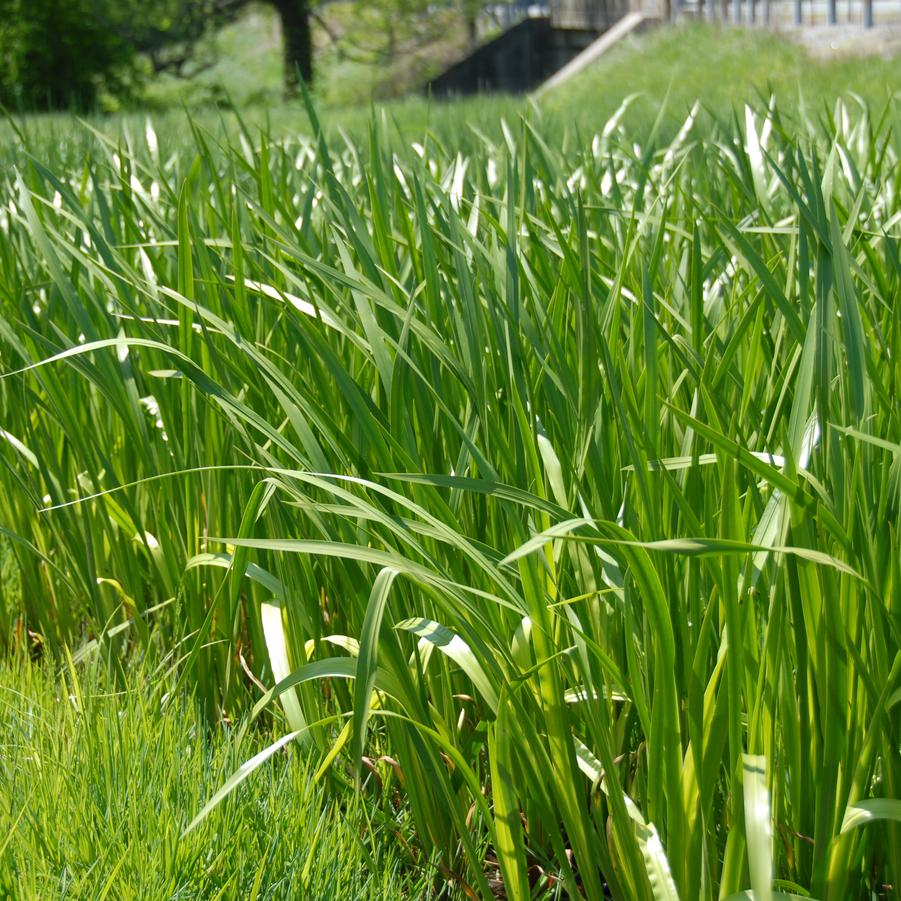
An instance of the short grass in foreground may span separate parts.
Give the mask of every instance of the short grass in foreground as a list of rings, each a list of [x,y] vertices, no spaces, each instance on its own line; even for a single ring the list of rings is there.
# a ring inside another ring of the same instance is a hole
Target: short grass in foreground
[[[631,106],[594,121],[584,109],[512,120],[483,132],[460,129],[460,107],[443,108],[412,148],[379,117],[342,138],[277,136],[265,128],[137,130],[115,140],[85,132],[80,145],[23,140],[15,169],[0,177],[0,522],[17,563],[1,634],[56,659],[83,645],[116,659],[170,652],[212,724],[248,714],[271,724],[279,741],[236,775],[267,779],[290,742],[344,798],[362,798],[418,861],[436,861],[437,882],[488,898],[501,883],[508,896],[689,900],[780,893],[836,901],[889,896],[899,882],[901,618],[901,407],[900,139],[882,110],[851,99],[810,115],[762,103],[734,115],[693,104],[666,130],[627,123]],[[203,830],[247,783],[229,776],[196,823]],[[243,665],[273,691],[262,702]]]
[[[352,811],[310,781],[312,774],[298,754],[282,754],[199,829],[183,838],[183,831],[191,817],[243,759],[268,744],[266,731],[242,733],[239,723],[210,732],[186,693],[166,694],[173,681],[159,669],[135,665],[121,680],[106,678],[95,662],[54,673],[50,668],[18,659],[4,663],[0,678],[0,896],[16,899],[186,899],[240,898],[245,899],[394,899],[423,897],[428,880],[418,882],[409,866],[402,869],[386,835],[370,824],[362,807]]]

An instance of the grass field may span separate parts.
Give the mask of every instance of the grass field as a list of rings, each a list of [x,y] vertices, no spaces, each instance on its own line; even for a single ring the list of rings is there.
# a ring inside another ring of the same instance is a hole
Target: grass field
[[[3,775],[1,864],[13,897],[283,896],[287,883],[307,896],[640,899],[891,898],[901,879],[901,548],[900,181],[896,60],[873,60],[858,83],[855,68],[804,63],[800,99],[796,49],[758,37],[698,29],[646,35],[538,106],[510,98],[442,106],[410,101],[369,112],[279,108],[79,124],[60,117],[11,123],[0,186],[0,532],[6,551],[0,598]],[[143,877],[139,862],[149,854],[161,865]]]
[[[502,96],[439,102],[415,94],[381,106],[399,152],[429,133],[453,149],[469,150],[480,145],[472,131],[498,139],[502,119],[512,124],[522,115],[543,120],[544,130],[573,147],[584,143],[616,112],[625,97],[635,96],[622,120],[636,138],[671,141],[696,102],[700,105],[693,133],[699,136],[715,126],[730,128],[732,115],[742,116],[745,102],[766,106],[774,96],[787,126],[804,135],[810,122],[832,117],[836,97],[861,98],[878,118],[901,89],[901,56],[839,56],[835,59],[814,58],[786,38],[761,32],[688,25],[648,32],[624,42],[577,79],[542,98],[538,104],[525,98]],[[173,81],[155,85],[149,93],[154,129],[162,141],[184,135],[183,105],[191,109],[191,118],[209,132],[223,128],[226,142],[239,130],[234,117],[227,107],[215,108],[211,98],[231,97],[252,131],[262,128],[278,139],[310,131],[301,102],[282,102],[278,61],[271,52],[273,23],[258,9],[247,23],[231,26],[222,41],[219,64],[193,82]],[[340,65],[333,74],[328,58],[314,92],[323,128],[334,141],[343,133],[365,142],[370,114],[366,79],[342,78]],[[88,153],[92,142],[87,131],[74,132],[67,116],[41,116],[24,123],[32,147],[65,145],[76,160]],[[144,130],[145,112],[138,111],[91,120],[91,124],[116,139],[125,134],[137,141]],[[341,80],[363,85],[361,95],[352,95]],[[17,153],[11,138],[0,147],[0,152]],[[9,133],[0,122],[0,135]]]
[[[349,810],[312,782],[312,773],[298,754],[284,755],[185,840],[180,837],[190,817],[245,758],[266,747],[267,732],[242,733],[239,722],[211,732],[199,716],[197,706],[182,692],[166,695],[174,682],[164,666],[135,665],[122,680],[110,680],[94,661],[69,669],[61,679],[53,670],[17,662],[0,673],[0,771],[4,786],[0,817],[0,895],[13,898],[172,899],[220,898],[279,899],[299,894],[312,899],[362,898],[377,900],[420,896],[429,874],[403,867],[388,834],[372,823],[362,805]]]

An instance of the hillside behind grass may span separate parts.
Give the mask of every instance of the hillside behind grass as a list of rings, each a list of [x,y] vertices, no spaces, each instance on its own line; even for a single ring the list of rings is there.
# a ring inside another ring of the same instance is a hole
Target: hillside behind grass
[[[813,56],[786,38],[766,32],[692,24],[646,32],[627,40],[578,76],[536,101],[524,96],[495,95],[440,102],[416,95],[378,104],[377,113],[387,125],[386,135],[398,152],[408,153],[411,145],[436,140],[463,153],[501,135],[501,122],[513,125],[522,115],[536,122],[562,146],[575,146],[592,137],[629,97],[623,121],[638,139],[671,140],[697,103],[693,134],[703,136],[717,123],[728,128],[733,117],[744,118],[744,104],[768,105],[773,99],[786,129],[802,137],[812,121],[831,117],[837,97],[867,104],[877,119],[884,114],[894,130],[898,107],[892,105],[901,93],[901,56],[840,56],[832,60]],[[309,132],[309,122],[300,101],[285,102],[281,96],[278,45],[270,12],[255,7],[245,20],[221,32],[218,64],[191,82],[162,81],[151,86],[148,96],[155,108],[148,113],[133,111],[88,120],[105,134],[141,141],[148,114],[162,142],[185,134],[185,115],[178,106],[186,104],[192,122],[228,141],[246,127],[249,142],[262,127],[275,138]],[[333,77],[327,58],[313,96],[327,136],[339,145],[344,134],[355,140],[366,139],[371,105],[329,86]],[[18,124],[32,148],[45,142],[53,154],[68,153],[75,159],[87,153],[92,139],[86,130],[73,127],[69,116],[50,115],[27,118]],[[0,152],[13,165],[21,148],[8,125],[0,122],[0,132],[9,135]],[[211,99],[231,97],[241,122],[230,108],[212,109]],[[334,75],[339,85],[346,75]]]
[[[815,118],[832,109],[837,97],[854,95],[878,112],[901,91],[901,55],[838,55],[834,58],[815,57],[788,38],[777,33],[741,28],[723,28],[706,24],[688,24],[652,30],[626,40],[578,76],[555,92],[542,104],[550,111],[576,111],[576,121],[609,117],[625,96],[638,95],[625,121],[642,132],[650,126],[663,106],[670,124],[684,118],[696,102],[705,114],[722,122],[735,111],[742,117],[744,104],[766,105],[773,96],[781,113],[809,114]]]

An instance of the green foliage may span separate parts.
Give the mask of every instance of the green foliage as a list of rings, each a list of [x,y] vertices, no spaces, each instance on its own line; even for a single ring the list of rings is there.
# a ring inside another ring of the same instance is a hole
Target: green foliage
[[[403,873],[386,831],[370,821],[362,805],[344,809],[320,787],[312,785],[307,764],[297,755],[280,755],[191,835],[181,836],[189,819],[243,757],[265,746],[266,732],[244,732],[239,724],[209,732],[190,697],[165,693],[173,684],[162,670],[136,661],[120,681],[106,678],[96,660],[66,668],[62,675],[16,658],[0,669],[0,836],[0,896],[13,898],[158,899],[225,897],[271,899],[299,896],[314,899],[356,898],[378,900],[422,896],[422,886]]]
[[[0,103],[11,109],[66,109],[88,110],[95,107],[101,90],[124,95],[130,86],[134,49],[108,26],[119,3],[114,0],[0,0]]]
[[[270,689],[251,714],[272,716],[278,741],[298,740],[316,756],[317,773],[381,811],[421,860],[438,860],[442,879],[489,898],[498,879],[512,896],[710,900],[750,891],[833,900],[883,896],[899,878],[899,769],[901,418],[899,414],[899,144],[892,117],[850,99],[815,117],[782,118],[778,104],[756,105],[733,117],[698,110],[664,133],[625,126],[626,109],[580,134],[537,110],[487,133],[463,130],[460,106],[436,111],[412,148],[377,118],[337,141],[322,134],[281,136],[240,123],[235,131],[129,129],[120,137],[19,144],[36,161],[0,178],[0,460],[0,518],[16,559],[19,605],[2,633],[25,645],[28,625],[53,656],[85,642],[115,659],[169,648],[210,719],[239,715],[256,697],[243,666]],[[282,756],[247,748],[255,772],[207,784],[199,830]]]
[[[356,1],[319,6],[313,28],[316,50],[315,92],[319,102],[334,105],[366,104],[374,97],[399,97],[419,90],[425,81],[457,58],[464,48],[464,34],[457,9],[429,6],[417,0],[408,4],[406,0],[375,2]],[[186,79],[165,73],[147,81],[141,100],[161,109],[182,104],[198,107],[220,104],[226,97],[242,108],[255,108],[264,103],[279,105],[284,92],[280,29],[275,9],[269,4],[250,4],[235,20],[210,35],[205,55],[212,64]]]
[[[91,111],[103,105],[135,103],[146,79],[165,70],[187,76],[204,65],[197,58],[198,45],[211,29],[231,21],[243,4],[211,0],[158,0],[152,3],[133,0],[0,0],[0,102],[12,110],[62,110]]]

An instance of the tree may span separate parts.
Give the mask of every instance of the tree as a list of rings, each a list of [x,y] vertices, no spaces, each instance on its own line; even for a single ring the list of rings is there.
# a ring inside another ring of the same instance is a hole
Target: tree
[[[311,13],[308,0],[269,0],[279,16],[283,43],[283,59],[285,92],[290,95],[296,91],[298,73],[306,84],[311,84],[313,80],[313,52],[311,22]]]
[[[234,19],[252,0],[98,0],[0,0],[0,104],[18,109],[93,109],[103,93],[126,99],[135,94],[147,72],[189,75],[212,63],[200,52],[205,37]],[[310,0],[264,0],[278,13],[283,37],[284,82],[286,93],[296,92],[298,75],[309,84],[314,76]]]
[[[103,25],[108,0],[0,0],[0,102],[11,108],[46,109],[73,108],[83,110],[94,107],[99,89],[106,87],[121,95],[128,93],[132,84],[132,48],[115,33]]]
[[[196,50],[203,37],[235,19],[254,0],[164,0],[164,5],[179,7],[162,16],[159,3],[145,4],[138,0],[144,12],[139,20],[129,16],[126,32],[136,50],[149,55],[156,71],[175,71],[180,74],[196,62]],[[313,52],[310,0],[258,0],[271,6],[278,16],[282,34],[284,83],[287,94],[296,92],[298,71],[305,84],[313,81]]]
[[[470,47],[473,48],[478,44],[478,17],[482,10],[483,6],[482,0],[462,0],[461,5],[462,14],[466,28],[467,38]]]
[[[145,54],[151,59],[155,72],[169,71],[178,74],[195,71],[198,66],[196,52],[203,37],[235,19],[254,0],[169,0],[148,4],[137,0],[140,14],[121,17],[119,22],[111,22],[110,26],[126,37],[137,52]],[[309,0],[259,0],[273,7],[279,19],[283,42],[283,66],[285,91],[290,94],[296,92],[298,72],[305,83],[313,83],[313,49]]]

